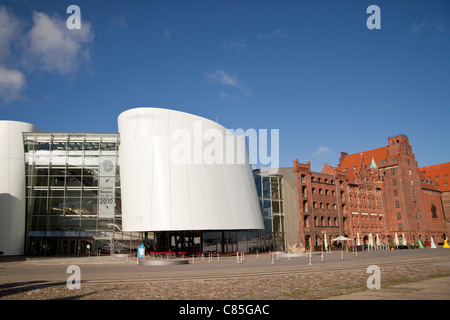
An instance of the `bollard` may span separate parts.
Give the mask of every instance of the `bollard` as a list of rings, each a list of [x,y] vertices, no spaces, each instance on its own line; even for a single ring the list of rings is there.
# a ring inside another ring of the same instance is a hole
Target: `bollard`
[[[218,252],[217,254],[217,261],[219,262],[220,261],[219,254]]]
[[[311,258],[311,250],[309,253],[309,261],[308,265],[312,265]]]
[[[274,257],[275,256],[271,255],[271,264],[274,264]]]
[[[323,263],[324,262],[323,255],[323,250],[321,253],[321,262]]]

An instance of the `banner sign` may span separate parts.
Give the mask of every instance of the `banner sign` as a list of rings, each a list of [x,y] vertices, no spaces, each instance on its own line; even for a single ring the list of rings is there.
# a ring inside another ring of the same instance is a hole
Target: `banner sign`
[[[107,156],[100,157],[99,192],[99,198],[98,202],[99,208],[99,218],[114,218],[115,206],[115,174],[116,172],[115,157]]]

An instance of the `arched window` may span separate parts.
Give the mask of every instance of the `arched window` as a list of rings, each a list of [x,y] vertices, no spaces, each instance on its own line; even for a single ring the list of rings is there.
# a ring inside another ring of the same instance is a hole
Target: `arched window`
[[[433,203],[431,206],[432,218],[437,218],[436,207]]]

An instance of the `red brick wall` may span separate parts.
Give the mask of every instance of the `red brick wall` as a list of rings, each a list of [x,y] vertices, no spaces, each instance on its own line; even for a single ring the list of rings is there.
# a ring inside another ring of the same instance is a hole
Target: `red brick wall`
[[[438,242],[443,243],[444,241],[444,234],[446,231],[446,225],[443,207],[441,197],[441,193],[437,191],[423,189],[421,193],[423,207],[421,213],[419,217],[419,227],[416,231],[416,236],[421,236],[421,240],[430,239],[432,235],[436,245]],[[436,209],[436,217],[433,217],[432,210],[433,204]]]

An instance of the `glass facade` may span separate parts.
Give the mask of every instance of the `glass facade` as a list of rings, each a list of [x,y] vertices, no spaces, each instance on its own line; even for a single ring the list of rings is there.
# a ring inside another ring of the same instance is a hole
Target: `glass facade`
[[[267,206],[262,209],[266,230],[209,231],[169,232],[155,232],[141,233],[122,232],[121,195],[118,154],[120,134],[56,133],[23,133],[24,141],[27,197],[26,210],[26,255],[69,255],[73,256],[133,252],[142,243],[146,244],[149,251],[161,251],[182,252],[187,254],[203,252],[232,253],[238,251],[251,252],[281,249],[280,233],[276,233],[272,238],[272,229],[279,230],[285,228],[280,226],[282,209],[281,188],[281,180],[272,179],[274,185],[261,184],[265,191],[263,198],[259,192],[261,201]]]
[[[24,140],[27,188],[26,221],[26,244],[25,255],[78,255],[127,251],[141,241],[142,235],[121,232],[121,211],[118,157],[119,134],[24,133]]]
[[[254,175],[256,187],[260,203],[265,228],[263,237],[264,239],[265,245],[275,250],[286,250],[285,216],[284,211],[283,188],[283,177],[279,175],[262,174],[256,171],[255,170]]]

